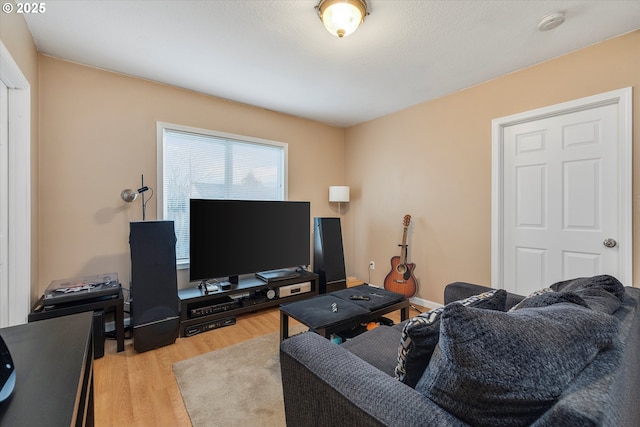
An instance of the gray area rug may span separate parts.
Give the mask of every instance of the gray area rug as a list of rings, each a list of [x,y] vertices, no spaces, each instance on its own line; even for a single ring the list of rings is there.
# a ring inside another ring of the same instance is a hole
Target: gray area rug
[[[286,425],[285,420],[279,360],[279,333],[273,333],[176,363],[173,369],[187,411],[194,427],[225,426],[225,427],[258,425],[268,427],[281,427]],[[300,326],[292,329],[292,333],[300,332],[304,329]]]

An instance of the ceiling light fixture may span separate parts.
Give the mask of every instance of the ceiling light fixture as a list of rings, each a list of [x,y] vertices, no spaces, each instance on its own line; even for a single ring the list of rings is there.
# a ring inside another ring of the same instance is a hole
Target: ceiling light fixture
[[[563,12],[553,12],[541,18],[538,23],[538,31],[548,31],[558,27],[565,22],[565,16]]]
[[[347,36],[355,31],[368,14],[366,0],[320,0],[316,8],[321,19],[325,27],[330,33],[335,35],[340,38]]]

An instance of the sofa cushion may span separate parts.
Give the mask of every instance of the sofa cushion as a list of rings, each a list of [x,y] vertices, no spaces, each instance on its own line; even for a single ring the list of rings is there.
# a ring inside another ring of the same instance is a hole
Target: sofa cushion
[[[439,340],[440,332],[440,317],[445,307],[440,307],[418,315],[406,322],[403,328],[400,342],[397,353],[397,365],[395,369],[396,378],[414,388],[421,377]],[[506,290],[492,290],[457,302],[463,305],[494,310],[505,310]]]
[[[567,386],[602,350],[613,347],[619,321],[613,316],[578,305],[564,302],[540,308],[525,308],[508,312],[482,310],[457,304],[447,305],[441,315],[441,338],[430,362],[415,389],[462,420],[480,426],[528,426],[551,407]]]
[[[397,352],[397,346],[401,335],[401,331],[393,327],[382,325],[378,326],[378,327],[347,340],[341,345],[352,353],[389,375],[394,377],[395,359]]]

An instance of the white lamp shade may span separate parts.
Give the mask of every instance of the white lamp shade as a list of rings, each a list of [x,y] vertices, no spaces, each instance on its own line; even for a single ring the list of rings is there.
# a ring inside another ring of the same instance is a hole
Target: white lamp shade
[[[329,202],[349,202],[350,198],[350,188],[347,186],[329,186]]]

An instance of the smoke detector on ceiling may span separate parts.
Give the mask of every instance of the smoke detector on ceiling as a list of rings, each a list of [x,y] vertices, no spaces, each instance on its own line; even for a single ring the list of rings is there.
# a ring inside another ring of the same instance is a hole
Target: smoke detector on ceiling
[[[555,12],[548,14],[541,18],[538,23],[538,31],[548,31],[556,28],[562,24],[565,20],[565,16],[563,12]]]

